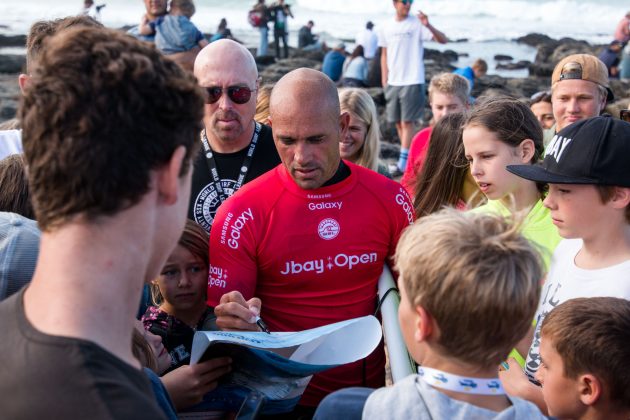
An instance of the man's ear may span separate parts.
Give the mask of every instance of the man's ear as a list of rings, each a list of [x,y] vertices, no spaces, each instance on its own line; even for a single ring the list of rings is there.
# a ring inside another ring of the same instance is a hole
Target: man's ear
[[[178,197],[181,192],[180,176],[186,153],[186,149],[182,144],[176,148],[168,162],[159,169],[157,171],[157,189],[160,201],[167,205],[171,205],[177,202]],[[192,170],[192,167],[187,170]]]
[[[272,119],[270,114],[267,118],[267,125],[270,127],[272,127]]]
[[[529,139],[524,139],[519,146],[519,157],[524,164],[530,163],[535,153],[535,146],[533,140]]]
[[[591,374],[585,374],[578,377],[578,382],[579,396],[582,403],[587,406],[592,406],[597,403],[600,398],[602,394],[602,384],[600,380],[595,376]]]
[[[415,305],[416,319],[414,337],[418,343],[419,342],[425,341],[430,337],[434,335],[435,329],[435,321],[429,313],[424,307],[417,305],[416,307]]]
[[[30,81],[30,76],[26,74],[23,73],[18,76],[18,84],[22,94],[23,95],[25,94],[25,90],[29,81]]]
[[[610,201],[615,208],[620,209],[625,209],[630,203],[630,188],[620,187],[614,187],[614,193]]]

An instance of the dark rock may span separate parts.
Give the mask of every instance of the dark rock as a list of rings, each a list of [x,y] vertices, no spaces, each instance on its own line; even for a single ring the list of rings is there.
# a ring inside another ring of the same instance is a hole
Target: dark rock
[[[395,142],[381,141],[380,155],[381,159],[388,160],[394,160],[398,158],[400,151],[400,146],[398,142],[394,143]]]
[[[469,53],[463,52],[462,53],[458,53],[458,57],[469,57]]]
[[[386,104],[384,93],[383,89],[379,87],[373,87],[371,88],[367,88],[366,91],[372,98],[374,102],[377,107],[384,107]]]
[[[276,61],[275,57],[271,56],[257,56],[253,55],[255,56],[255,60],[259,68],[266,66],[268,66],[275,63]]]
[[[537,33],[531,33],[524,36],[515,39],[516,42],[528,45],[534,47],[553,41],[553,39],[546,35]]]
[[[20,73],[26,64],[26,60],[24,55],[7,54],[5,55],[0,55],[0,73]]]
[[[0,47],[24,47],[26,44],[26,35],[4,35],[0,34]]]
[[[513,59],[513,57],[509,55],[499,54],[498,54],[494,56],[494,60],[499,61],[512,61]]]
[[[454,43],[462,43],[467,42],[470,40],[467,38],[458,38],[460,39],[453,40],[449,40],[449,42]]]
[[[595,48],[586,43],[580,42],[572,42],[570,43],[562,43],[557,47],[549,58],[549,59],[554,65],[564,58],[570,55],[577,54],[595,54]]]
[[[509,90],[513,92],[518,92],[520,97],[524,97],[528,98],[535,93],[541,91],[548,90],[550,86],[549,78],[545,78],[531,77],[527,78],[511,78],[506,81],[506,85]]]
[[[515,63],[499,63],[496,65],[496,69],[511,70],[516,70],[525,69],[529,68],[530,62],[526,60],[522,60]]]
[[[451,50],[447,50],[443,52],[437,50],[429,49],[424,49],[424,57],[425,61],[431,61],[437,63],[441,65],[449,65],[458,59],[457,53]]]
[[[263,80],[263,83],[275,83],[284,75],[293,70],[304,67],[320,70],[321,68],[321,62],[305,58],[290,58],[278,60],[273,64],[265,68],[260,74]]]

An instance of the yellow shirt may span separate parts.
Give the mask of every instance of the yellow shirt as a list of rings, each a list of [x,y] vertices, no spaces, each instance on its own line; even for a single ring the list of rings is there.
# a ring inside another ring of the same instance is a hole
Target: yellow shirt
[[[551,219],[549,209],[543,206],[542,200],[539,199],[529,212],[523,221],[522,230],[522,234],[531,242],[536,244],[542,256],[544,264],[544,273],[548,272],[552,254],[556,247],[562,239]],[[492,213],[507,217],[511,216],[512,212],[500,200],[490,200],[485,204],[470,211],[481,213]]]

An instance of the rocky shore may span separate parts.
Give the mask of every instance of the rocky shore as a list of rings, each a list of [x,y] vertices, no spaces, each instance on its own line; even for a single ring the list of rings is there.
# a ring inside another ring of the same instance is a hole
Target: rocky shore
[[[513,41],[535,47],[537,52],[534,62],[520,61],[515,63],[509,56],[498,54],[495,58],[504,69],[529,69],[529,77],[521,78],[510,78],[493,75],[486,76],[476,81],[472,94],[476,97],[482,94],[507,94],[517,97],[528,98],[537,91],[550,89],[550,79],[555,63],[565,56],[576,53],[589,53],[598,55],[604,45],[591,45],[587,42],[568,38],[556,40],[542,34],[529,34]],[[23,69],[25,62],[25,56],[16,54],[0,54],[0,122],[14,117],[18,106],[20,92],[17,82],[17,76]],[[305,52],[291,48],[289,59],[276,60],[272,57],[261,57],[257,61],[264,83],[273,83],[289,71],[300,67],[321,68],[324,52]],[[397,154],[397,140],[395,130],[386,124],[384,117],[385,101],[383,91],[379,86],[368,89],[378,108],[385,141],[382,152],[384,159]],[[458,57],[454,51],[448,50],[442,52],[425,48],[425,63],[427,80],[436,74],[445,71],[450,72],[455,68],[454,64]],[[630,100],[630,82],[613,80],[610,85],[615,94],[615,102],[608,104],[607,111],[617,117],[619,109],[627,107]],[[23,47],[25,43],[25,35],[5,36],[0,34],[0,47]],[[427,107],[424,122],[430,121],[430,111]]]

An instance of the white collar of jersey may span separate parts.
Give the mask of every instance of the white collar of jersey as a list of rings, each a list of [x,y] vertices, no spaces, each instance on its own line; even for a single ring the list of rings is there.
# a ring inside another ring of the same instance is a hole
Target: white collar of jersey
[[[435,369],[424,367],[418,367],[418,374],[428,385],[442,389],[461,393],[483,395],[504,395],[505,393],[499,378],[470,378],[448,373]]]

